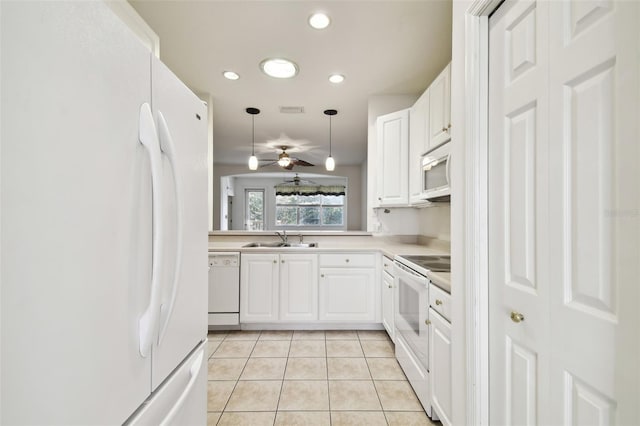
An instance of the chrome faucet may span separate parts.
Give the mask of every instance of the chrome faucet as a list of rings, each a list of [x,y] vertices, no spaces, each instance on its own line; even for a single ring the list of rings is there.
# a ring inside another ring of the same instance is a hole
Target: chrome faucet
[[[280,232],[276,232],[276,235],[281,239],[284,244],[287,244],[288,242],[287,233],[286,235],[286,230],[283,230],[282,235]]]
[[[299,239],[299,243],[302,244],[303,242],[303,236],[300,232],[298,235]]]

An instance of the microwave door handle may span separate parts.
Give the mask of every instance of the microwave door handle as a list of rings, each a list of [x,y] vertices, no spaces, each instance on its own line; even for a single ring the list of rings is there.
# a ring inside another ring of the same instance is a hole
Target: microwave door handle
[[[447,185],[451,186],[450,185],[450,167],[451,151],[447,156],[446,164],[445,169],[445,175],[447,183]]]

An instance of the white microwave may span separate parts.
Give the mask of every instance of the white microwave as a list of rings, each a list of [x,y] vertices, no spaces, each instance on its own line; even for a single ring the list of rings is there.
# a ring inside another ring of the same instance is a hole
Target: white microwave
[[[450,142],[448,142],[426,153],[422,159],[422,191],[421,198],[432,201],[448,201],[450,197],[450,172],[449,168],[451,156],[450,147]]]

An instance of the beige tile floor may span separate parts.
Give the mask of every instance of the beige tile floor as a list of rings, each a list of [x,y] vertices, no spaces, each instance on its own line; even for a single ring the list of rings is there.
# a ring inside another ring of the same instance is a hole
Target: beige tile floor
[[[208,425],[366,425],[370,426],[381,425],[434,425],[426,415],[394,356],[394,348],[385,331],[232,331],[208,333]]]

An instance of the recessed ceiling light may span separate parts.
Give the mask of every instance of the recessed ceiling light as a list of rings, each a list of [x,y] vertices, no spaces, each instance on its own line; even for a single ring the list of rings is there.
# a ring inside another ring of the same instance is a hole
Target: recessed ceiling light
[[[238,74],[232,71],[224,71],[223,74],[224,77],[230,80],[237,80],[241,77]]]
[[[329,76],[329,82],[337,84],[343,82],[345,78],[343,75],[339,74],[333,74]]]
[[[264,60],[260,63],[260,67],[264,73],[272,77],[277,78],[291,78],[295,76],[298,72],[298,68],[296,64],[286,59],[280,58],[276,58],[274,59],[268,59]]]
[[[310,26],[316,29],[323,29],[329,26],[330,22],[330,19],[326,14],[322,13],[316,13],[310,16],[308,21]]]

